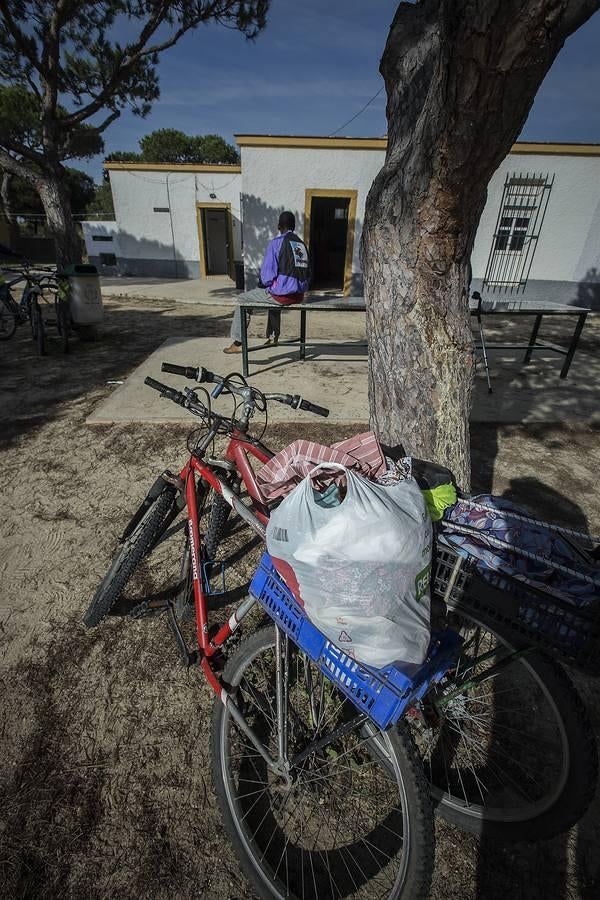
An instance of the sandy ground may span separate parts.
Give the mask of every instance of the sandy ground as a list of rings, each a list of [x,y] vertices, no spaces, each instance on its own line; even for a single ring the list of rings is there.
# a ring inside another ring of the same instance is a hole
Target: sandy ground
[[[240,898],[250,896],[219,822],[210,776],[209,737],[212,697],[198,674],[181,666],[164,620],[113,621],[86,633],[80,618],[107,566],[116,536],[152,480],[166,465],[175,468],[184,462],[187,428],[172,426],[89,427],[84,424],[93,407],[113,389],[107,382],[122,379],[167,336],[184,328],[194,335],[228,334],[227,309],[112,300],[107,303],[107,330],[100,344],[74,343],[71,356],[63,359],[56,343],[45,360],[36,357],[24,327],[9,344],[0,346],[1,403],[0,674],[1,681],[0,756],[0,896],[8,898]],[[597,796],[588,814],[573,832],[549,842],[505,847],[439,823],[432,895],[435,900],[485,898],[586,898],[600,895],[597,831],[600,802]],[[519,498],[541,513],[591,531],[600,532],[600,497],[597,487],[600,447],[597,432],[539,426],[526,429],[485,425],[473,429],[474,486]],[[246,535],[234,533],[227,548],[233,555],[229,587],[243,586],[259,548],[246,557],[238,550]],[[316,424],[307,417],[302,433],[330,442],[353,430]],[[579,682],[599,732],[600,708],[595,685]],[[269,431],[270,444],[280,446],[299,433],[298,426],[279,426]],[[175,551],[160,574],[176,580],[177,562]]]

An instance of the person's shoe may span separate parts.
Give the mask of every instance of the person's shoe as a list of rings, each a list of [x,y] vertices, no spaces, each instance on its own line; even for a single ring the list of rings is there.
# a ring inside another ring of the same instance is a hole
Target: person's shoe
[[[273,338],[269,337],[267,337],[265,342],[265,346],[269,346],[272,344],[273,346],[277,346],[278,342],[278,336],[273,336]]]
[[[234,342],[228,347],[222,351],[226,354],[237,354],[242,352],[241,343]]]

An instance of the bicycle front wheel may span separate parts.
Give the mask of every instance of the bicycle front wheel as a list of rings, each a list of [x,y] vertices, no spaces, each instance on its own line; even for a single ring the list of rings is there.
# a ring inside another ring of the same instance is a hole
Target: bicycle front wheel
[[[287,735],[288,759],[292,760],[288,779],[278,778],[242,731],[235,724],[228,708],[216,700],[213,718],[212,747],[214,783],[223,819],[243,870],[261,897],[321,900],[328,898],[402,898],[418,900],[427,896],[433,865],[433,822],[427,784],[410,737],[404,727],[383,732],[369,722],[351,727],[357,711],[299,650],[289,643],[287,690]],[[247,639],[229,661],[222,678],[236,694],[237,705],[272,757],[277,758],[276,672],[275,629],[268,626]],[[314,745],[314,749],[294,764],[293,760]]]
[[[174,518],[176,491],[168,486],[154,499],[133,531],[119,547],[108,571],[98,588],[83,618],[84,624],[89,628],[97,626],[116,604],[143,559],[154,547]]]
[[[588,806],[595,789],[598,763],[593,731],[581,699],[562,668],[543,654],[530,649],[520,655],[498,630],[460,612],[459,628],[464,639],[463,651],[451,681],[440,691],[435,690],[426,698],[425,721],[409,716],[430,783],[436,810],[441,817],[467,831],[513,841],[548,838],[566,830],[578,821]],[[427,716],[427,699],[438,713]]]

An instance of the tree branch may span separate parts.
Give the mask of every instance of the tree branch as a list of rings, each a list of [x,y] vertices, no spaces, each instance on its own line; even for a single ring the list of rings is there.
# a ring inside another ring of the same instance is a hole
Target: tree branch
[[[77,112],[63,119],[64,126],[68,128],[85,120],[100,110],[112,95],[117,85],[142,59],[169,48],[175,44],[186,32],[195,28],[202,22],[213,18],[218,7],[230,7],[234,4],[229,0],[223,0],[210,4],[199,14],[190,19],[188,23],[180,26],[169,38],[158,44],[146,48],[147,43],[163,21],[170,4],[164,1],[149,19],[134,44],[127,48],[127,56],[124,62],[113,74],[98,96],[86,106]]]
[[[36,54],[32,49],[32,45],[27,41],[26,37],[13,19],[9,9],[9,4],[4,0],[0,0],[0,11],[6,24],[14,39],[17,46],[31,64],[38,72],[42,73],[41,64]]]
[[[40,184],[44,182],[43,176],[39,173],[34,172],[29,166],[11,156],[0,146],[0,167],[8,172],[21,178],[26,181],[37,189]]]
[[[559,30],[564,40],[568,37],[589,19],[591,15],[600,8],[600,4],[599,0],[569,0],[562,17],[559,27]]]
[[[145,44],[152,36],[158,28],[167,12],[168,3],[163,2],[148,20],[136,42],[129,49],[125,62],[117,68],[108,82],[94,100],[77,112],[63,119],[63,127],[69,128],[84,121],[101,109],[112,95],[119,82],[128,74],[141,59],[140,54]]]
[[[3,138],[0,141],[0,147],[4,147],[11,152],[16,153],[41,166],[43,165],[43,156],[26,145],[11,138]]]
[[[94,126],[96,131],[99,133],[101,133],[114,121],[119,118],[121,114],[119,110],[114,110],[100,125]]]

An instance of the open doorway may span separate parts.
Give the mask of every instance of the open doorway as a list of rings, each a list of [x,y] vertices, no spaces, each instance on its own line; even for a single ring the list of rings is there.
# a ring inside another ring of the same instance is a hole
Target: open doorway
[[[231,212],[229,204],[197,204],[197,210],[200,257],[200,271],[201,277],[224,275],[233,276],[233,249]]]
[[[305,240],[310,248],[313,271],[312,289],[317,290],[350,293],[356,205],[356,191],[349,190],[343,191],[307,189],[305,201]]]

